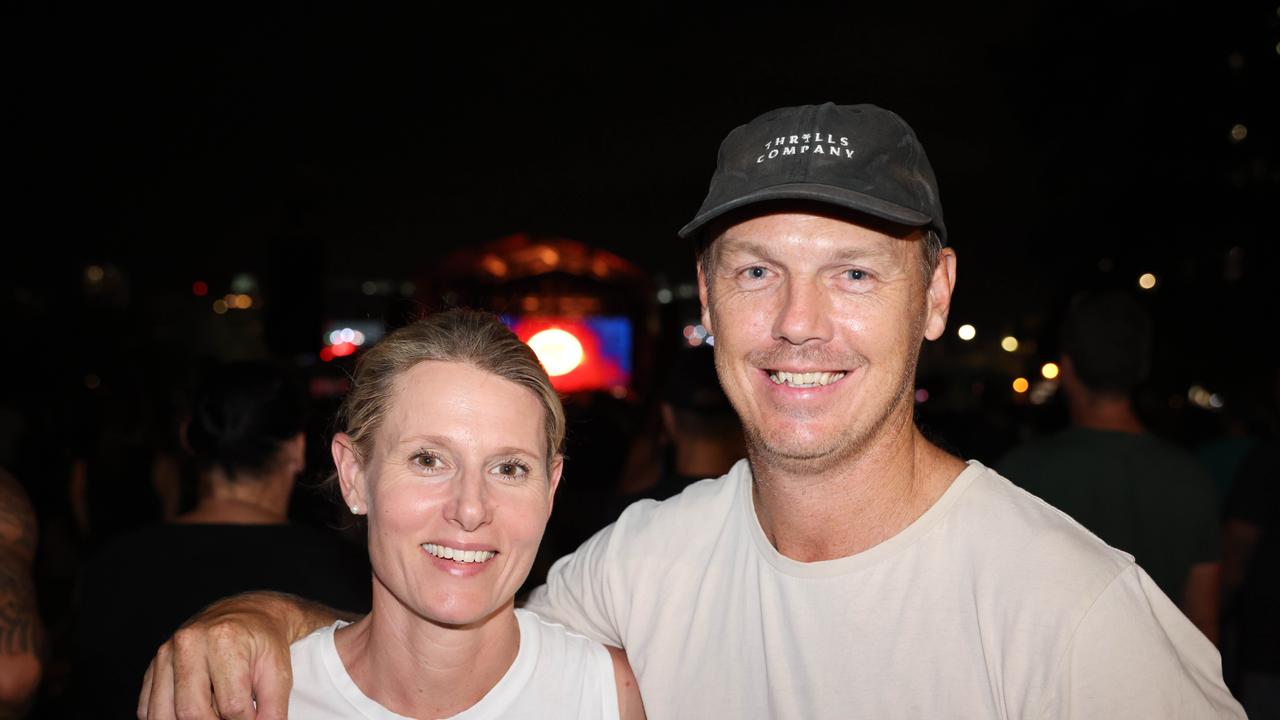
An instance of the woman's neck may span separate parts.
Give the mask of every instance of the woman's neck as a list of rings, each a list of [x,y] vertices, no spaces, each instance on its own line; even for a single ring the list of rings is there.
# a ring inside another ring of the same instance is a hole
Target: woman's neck
[[[425,619],[400,603],[374,579],[373,611],[362,620],[338,631],[335,641],[340,658],[353,680],[364,694],[395,713],[411,717],[441,718],[453,716],[475,705],[502,679],[517,657],[520,641],[519,627],[512,600],[479,622],[465,626],[442,625]]]

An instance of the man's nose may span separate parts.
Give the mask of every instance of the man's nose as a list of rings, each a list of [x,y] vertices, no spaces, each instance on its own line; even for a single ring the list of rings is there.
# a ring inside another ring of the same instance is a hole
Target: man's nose
[[[460,474],[454,487],[454,494],[446,508],[446,519],[468,532],[475,531],[492,520],[492,505],[488,486],[482,467],[467,470]]]
[[[777,340],[784,340],[791,344],[798,345],[813,341],[825,342],[832,338],[832,328],[826,289],[817,278],[788,278],[783,292],[782,305],[778,310],[773,329],[773,337]]]

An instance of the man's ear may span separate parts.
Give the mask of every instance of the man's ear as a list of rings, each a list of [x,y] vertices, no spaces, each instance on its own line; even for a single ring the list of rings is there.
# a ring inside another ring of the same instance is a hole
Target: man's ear
[[[945,330],[956,281],[957,265],[956,252],[951,248],[942,248],[930,279],[926,294],[927,308],[924,336],[929,340],[937,340]]]
[[[368,497],[366,477],[354,448],[354,444],[350,437],[344,433],[336,433],[331,444],[331,451],[338,476],[339,484],[344,501],[354,514],[367,514],[369,510],[367,499]]]
[[[696,264],[697,279],[699,296],[701,307],[701,323],[710,335],[714,336],[715,334],[711,318],[709,299],[710,294],[709,287],[710,278],[706,277],[704,270],[704,264],[701,257]]]

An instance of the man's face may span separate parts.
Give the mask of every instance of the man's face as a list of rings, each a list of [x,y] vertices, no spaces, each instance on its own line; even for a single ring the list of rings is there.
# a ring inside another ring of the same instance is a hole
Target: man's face
[[[698,267],[704,324],[713,335],[718,377],[742,420],[753,451],[778,460],[820,467],[856,455],[891,418],[909,418],[917,354],[922,337],[936,339],[944,330],[955,274],[955,253],[945,248],[928,280],[921,273],[919,233],[891,235],[895,228],[864,226],[826,216],[799,212],[766,214],[732,225],[715,241],[709,278]]]

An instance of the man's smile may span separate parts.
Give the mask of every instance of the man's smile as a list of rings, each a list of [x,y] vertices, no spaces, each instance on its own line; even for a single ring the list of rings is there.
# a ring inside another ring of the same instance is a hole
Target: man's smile
[[[793,388],[809,388],[827,386],[839,381],[846,375],[846,371],[825,371],[795,372],[779,370],[766,370],[769,378],[776,385],[786,385]]]

